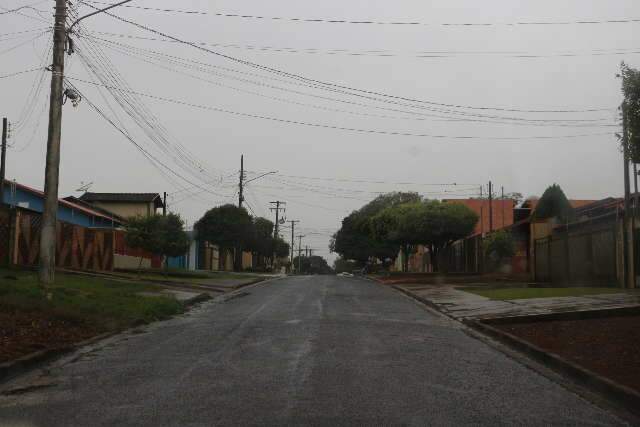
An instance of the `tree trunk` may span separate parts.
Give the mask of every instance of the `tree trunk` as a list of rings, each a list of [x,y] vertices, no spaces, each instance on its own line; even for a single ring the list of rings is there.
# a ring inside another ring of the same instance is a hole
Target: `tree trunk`
[[[234,260],[234,271],[238,272],[242,271],[242,267],[243,261],[242,263],[243,254],[242,247],[239,246],[234,249],[235,253]]]
[[[435,245],[431,245],[432,264],[433,268],[433,272],[439,272],[439,268],[438,251]]]

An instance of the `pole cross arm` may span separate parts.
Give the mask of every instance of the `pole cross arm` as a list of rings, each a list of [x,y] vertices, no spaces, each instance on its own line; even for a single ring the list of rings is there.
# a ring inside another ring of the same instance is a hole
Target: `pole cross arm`
[[[88,6],[98,10],[83,16],[74,21],[67,29],[67,33],[71,33],[74,26],[78,24],[81,21],[87,18],[114,8],[129,2],[134,1],[132,0],[126,0],[119,2],[102,9],[98,9],[93,6],[89,5]]]

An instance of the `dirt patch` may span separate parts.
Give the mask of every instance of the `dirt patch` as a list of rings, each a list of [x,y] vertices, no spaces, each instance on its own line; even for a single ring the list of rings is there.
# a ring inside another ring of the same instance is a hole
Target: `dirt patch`
[[[495,327],[527,341],[547,351],[558,355],[581,366],[621,384],[640,391],[640,315],[590,319],[545,321],[526,323],[492,325]]]
[[[95,328],[77,322],[51,317],[39,312],[23,312],[0,307],[0,363],[8,362],[41,350],[57,349],[66,347],[97,335],[101,332]]]

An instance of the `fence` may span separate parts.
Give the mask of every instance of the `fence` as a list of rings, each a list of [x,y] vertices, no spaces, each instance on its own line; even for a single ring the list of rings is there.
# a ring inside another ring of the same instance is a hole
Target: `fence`
[[[457,241],[443,250],[438,256],[438,268],[440,272],[461,273],[478,273],[482,271],[482,237],[479,235]]]
[[[617,254],[618,250],[616,224],[612,222],[596,228],[571,232],[572,231],[555,232],[549,237],[535,240],[534,251],[535,281],[544,282],[579,284],[595,283],[610,284],[618,283],[617,264]]]
[[[113,269],[114,239],[114,231],[110,229],[92,229],[58,221],[56,229],[57,236],[56,255],[56,266],[60,268],[83,270],[89,270],[108,271]],[[41,225],[41,214],[20,210],[16,210],[15,215],[15,237],[16,241],[13,259],[14,264],[25,266],[35,266],[38,262]]]

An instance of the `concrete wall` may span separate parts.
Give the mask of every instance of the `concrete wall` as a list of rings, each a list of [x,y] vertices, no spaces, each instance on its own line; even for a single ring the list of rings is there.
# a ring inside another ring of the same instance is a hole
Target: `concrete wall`
[[[142,258],[142,264],[140,264],[140,257],[127,256],[127,255],[114,254],[114,268],[132,269],[136,269],[140,266],[143,268],[151,268],[151,259],[147,258]]]

